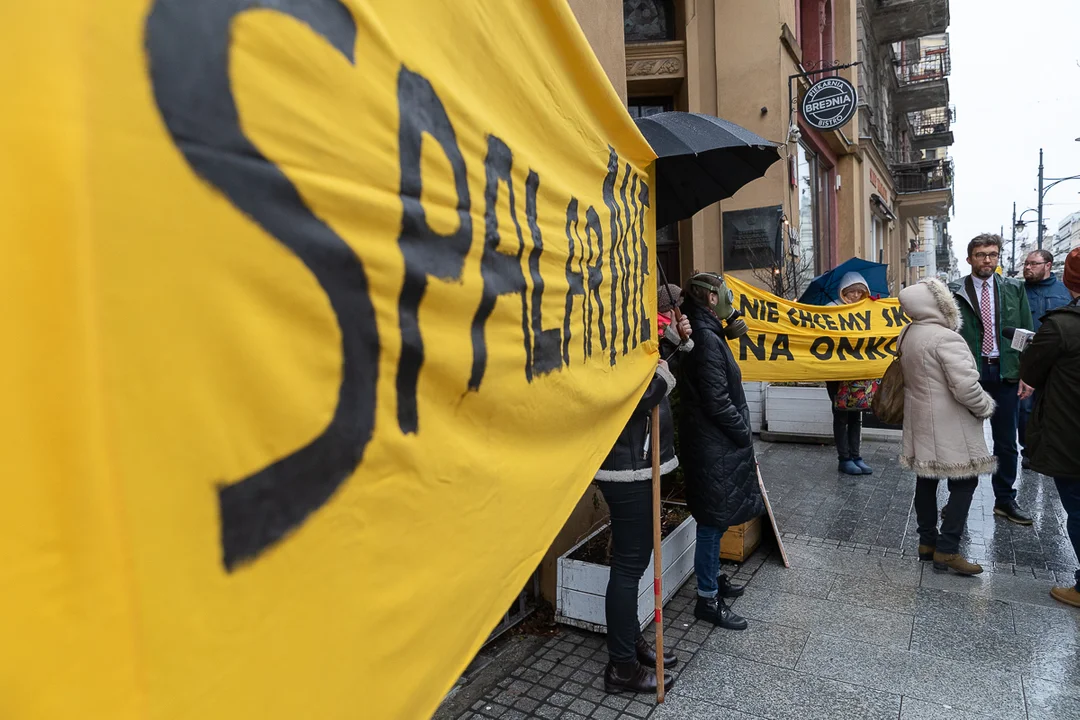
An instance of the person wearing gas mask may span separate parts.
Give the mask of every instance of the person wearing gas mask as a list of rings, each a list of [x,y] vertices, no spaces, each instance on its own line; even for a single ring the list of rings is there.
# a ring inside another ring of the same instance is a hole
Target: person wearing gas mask
[[[660,355],[654,377],[594,478],[610,509],[612,541],[611,562],[605,601],[609,662],[604,675],[605,690],[610,693],[627,692],[656,693],[655,650],[641,635],[637,617],[638,587],[652,554],[652,497],[651,410],[658,406],[660,425],[660,473],[665,474],[674,471],[680,463],[674,449],[674,428],[668,395],[675,385],[673,371],[678,356],[686,354],[693,346],[690,324],[684,316],[676,321],[675,310],[681,300],[682,291],[676,284],[659,287],[657,325],[660,338]],[[676,666],[677,658],[670,650],[665,652],[664,665],[668,668]],[[672,687],[672,677],[666,676],[665,689]]]
[[[764,512],[763,499],[756,479],[755,460],[749,412],[742,384],[741,372],[727,343],[746,333],[747,329],[733,303],[733,296],[721,276],[713,273],[698,273],[691,277],[687,293],[691,301],[684,306],[696,343],[681,363],[682,390],[680,394],[680,449],[685,476],[688,506],[697,522],[697,543],[695,557],[698,596],[694,616],[726,629],[743,630],[748,623],[728,607],[725,600],[741,596],[743,588],[732,584],[719,570],[720,540],[727,528],[750,520]]]

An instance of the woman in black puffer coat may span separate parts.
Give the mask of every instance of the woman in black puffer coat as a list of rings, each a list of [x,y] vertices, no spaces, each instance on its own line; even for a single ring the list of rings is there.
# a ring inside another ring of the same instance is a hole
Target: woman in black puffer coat
[[[740,370],[727,343],[727,335],[741,324],[733,307],[731,294],[719,274],[701,273],[691,278],[685,312],[691,323],[695,345],[681,363],[680,435],[682,459],[689,507],[698,524],[695,560],[698,594],[695,616],[727,629],[746,629],[746,621],[729,609],[723,599],[741,596],[743,588],[731,584],[726,576],[719,574],[720,539],[729,526],[740,524],[762,514],[764,506],[756,475],[752,433]],[[726,331],[722,319],[729,323]]]

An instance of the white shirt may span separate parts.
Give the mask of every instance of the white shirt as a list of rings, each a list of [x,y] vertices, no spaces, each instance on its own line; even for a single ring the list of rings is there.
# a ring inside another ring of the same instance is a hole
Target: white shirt
[[[995,286],[995,274],[988,280],[984,280],[972,274],[971,276],[975,290],[976,310],[981,322],[982,312],[981,308],[982,296],[982,289],[985,284],[989,285],[988,291],[991,308],[991,328],[984,328],[984,333],[988,332],[991,333],[993,340],[993,350],[988,357],[998,357],[1000,353],[998,342],[997,320]]]

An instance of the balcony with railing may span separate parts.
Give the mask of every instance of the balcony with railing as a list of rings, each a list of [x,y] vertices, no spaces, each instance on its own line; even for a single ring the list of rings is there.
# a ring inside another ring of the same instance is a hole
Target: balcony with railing
[[[918,193],[950,189],[952,188],[953,170],[952,160],[948,158],[938,158],[905,163],[897,163],[892,166],[895,184],[898,194]]]
[[[945,31],[950,23],[949,0],[867,0],[867,5],[871,12],[874,33],[878,41],[884,44],[908,40]]]
[[[954,139],[950,126],[955,120],[955,108],[951,107],[947,108],[942,107],[928,110],[918,111],[909,115],[909,122],[912,128],[913,135],[912,144],[916,150],[926,150],[953,145]]]
[[[937,158],[895,163],[890,165],[897,194],[897,207],[902,217],[935,217],[947,214],[953,203],[953,164],[950,158]]]
[[[949,99],[949,88],[947,78],[951,71],[951,58],[949,46],[945,45],[925,50],[911,58],[897,61],[896,68],[898,87],[896,95],[896,110],[908,113],[947,106]]]
[[[951,74],[951,54],[949,44],[925,49],[921,53],[912,58],[896,62],[896,70],[899,84],[901,87],[944,79]]]

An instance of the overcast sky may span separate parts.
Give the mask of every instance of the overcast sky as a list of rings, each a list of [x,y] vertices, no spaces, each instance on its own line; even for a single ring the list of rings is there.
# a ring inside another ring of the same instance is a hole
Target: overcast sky
[[[950,82],[951,100],[957,111],[951,154],[955,162],[955,215],[950,224],[955,253],[959,257],[961,272],[968,268],[963,261],[967,241],[980,232],[1004,230],[1008,242],[1013,201],[1017,202],[1017,213],[1037,205],[1038,148],[1044,148],[1046,177],[1080,176],[1080,97],[1080,0],[952,0],[950,34],[952,65]],[[1045,212],[1048,232],[1054,232],[1061,218],[1080,209],[1080,180],[1062,183],[1047,193]],[[1023,216],[1034,239],[1036,212]]]

